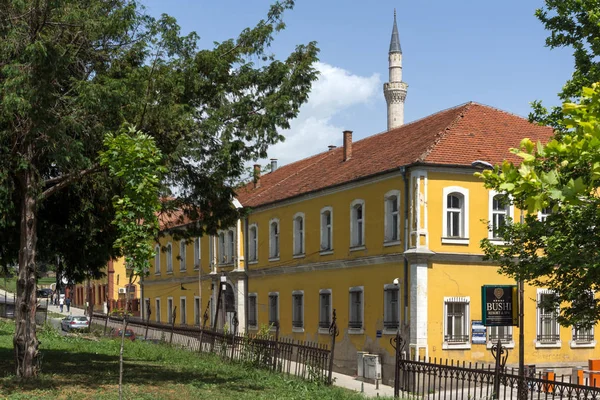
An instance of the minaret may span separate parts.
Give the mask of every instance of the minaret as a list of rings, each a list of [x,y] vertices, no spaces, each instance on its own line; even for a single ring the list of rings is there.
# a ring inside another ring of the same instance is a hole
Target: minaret
[[[396,11],[394,8],[394,20],[388,57],[389,63],[389,82],[384,83],[384,93],[387,104],[388,112],[388,123],[387,125],[388,131],[404,124],[404,102],[406,97],[408,85],[402,81],[402,54],[396,20]]]

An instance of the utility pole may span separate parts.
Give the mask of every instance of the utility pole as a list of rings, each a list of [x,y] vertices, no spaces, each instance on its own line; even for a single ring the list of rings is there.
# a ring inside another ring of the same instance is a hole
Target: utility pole
[[[225,328],[226,318],[225,291],[226,293],[226,277],[224,273],[223,273],[220,278],[221,284],[221,293],[222,297],[221,301],[222,305],[223,321],[223,329]]]

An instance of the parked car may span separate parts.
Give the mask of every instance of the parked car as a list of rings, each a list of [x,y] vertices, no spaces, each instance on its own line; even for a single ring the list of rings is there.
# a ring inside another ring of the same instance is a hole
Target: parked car
[[[63,331],[67,331],[85,329],[89,328],[89,321],[87,317],[83,316],[73,316],[71,315],[61,320],[61,328]]]
[[[131,329],[126,329],[125,332],[125,339],[132,340],[130,341],[135,341],[136,337],[135,332]],[[113,335],[116,338],[120,338],[122,334],[122,328],[118,329],[115,329]]]
[[[53,292],[52,290],[47,288],[45,288],[37,290],[37,298],[47,298],[51,296]]]

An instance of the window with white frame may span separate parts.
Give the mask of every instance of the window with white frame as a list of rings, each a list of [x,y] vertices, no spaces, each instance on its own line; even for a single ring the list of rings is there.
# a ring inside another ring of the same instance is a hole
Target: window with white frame
[[[269,293],[269,324],[276,325],[279,323],[279,294],[277,293]]]
[[[271,220],[269,225],[270,235],[270,242],[269,240],[270,246],[270,259],[275,259],[279,258],[280,252],[280,246],[279,237],[280,233],[279,228],[279,221],[280,220],[276,219]]]
[[[256,293],[252,293],[248,295],[248,325],[252,327],[257,327],[258,325],[258,312],[257,295]]]
[[[331,289],[322,289],[319,293],[319,329],[329,329],[331,324],[332,312],[332,293]]]
[[[249,262],[254,262],[258,260],[258,229],[256,224],[252,224],[249,228],[249,239],[248,243],[249,247]]]
[[[537,342],[540,344],[558,344],[560,340],[560,327],[558,323],[558,315],[559,311],[555,293],[551,290],[543,289],[538,289],[537,294]]]
[[[155,321],[157,322],[161,322],[161,303],[160,298],[156,298],[155,301]]]
[[[235,251],[235,233],[233,229],[228,230],[219,232],[218,241],[218,260],[219,264],[229,264],[234,262],[236,252]]]
[[[326,207],[321,210],[320,214],[321,224],[321,251],[324,252],[333,251],[333,212],[332,207]]]
[[[349,293],[349,330],[363,330],[363,314],[364,308],[363,286],[360,287],[354,287],[350,288]]]
[[[552,207],[546,207],[539,211],[539,219],[541,222],[545,222],[549,215],[552,214]]]
[[[399,327],[399,314],[400,310],[399,303],[399,285],[395,284],[385,284],[384,287],[384,329],[390,331],[396,331]]]
[[[172,273],[173,269],[172,247],[172,246],[171,242],[170,244],[169,242],[166,247],[166,259],[167,269],[167,273]]]
[[[167,300],[167,323],[172,323],[173,313],[173,299],[172,297],[168,297]]]
[[[181,239],[180,244],[179,260],[180,264],[180,271],[185,271],[186,269],[186,241]]]
[[[227,233],[227,262],[232,263],[234,262],[236,256],[235,245],[235,238],[234,231],[232,230],[228,230]]]
[[[351,223],[350,227],[351,239],[351,247],[357,247],[364,246],[364,232],[365,234],[364,225],[364,200],[354,200],[351,204],[350,213],[351,211]]]
[[[200,325],[201,317],[201,310],[200,299],[197,295],[194,298],[194,325],[198,326]]]
[[[186,297],[181,297],[180,300],[180,324],[182,325],[186,325],[187,323],[187,312],[186,301]]]
[[[513,343],[513,331],[512,326],[491,326],[487,328],[488,339],[488,343],[491,345],[497,344],[498,340],[503,344],[509,344]]]
[[[594,344],[594,324],[582,324],[573,326],[572,335],[573,347],[592,347]],[[583,308],[592,309],[595,307],[594,293],[591,291],[587,291],[583,296],[573,301],[573,307],[581,309]]]
[[[490,230],[489,235],[490,239],[502,240],[500,233],[501,228],[507,223],[507,219],[511,217],[511,209],[510,200],[507,195],[490,191]]]
[[[385,214],[384,219],[384,242],[388,243],[391,242],[396,242],[400,240],[400,217],[399,213],[400,197],[400,192],[396,190],[387,193],[384,198],[384,210]]]
[[[292,296],[292,329],[300,329],[304,327],[304,291],[293,291]]]
[[[223,264],[227,263],[226,248],[226,237],[225,232],[220,232],[218,236],[218,263]]]
[[[305,230],[304,223],[305,219],[304,217],[304,213],[298,213],[294,216],[293,223],[293,255],[295,256],[304,255],[305,250],[304,249],[304,241],[305,243],[304,234]]]
[[[470,299],[467,297],[448,297],[444,299],[444,343],[450,345],[454,345],[469,344],[469,311]]]
[[[160,247],[161,246],[157,245],[155,247],[155,255],[154,259],[155,269],[155,274],[160,274]]]
[[[201,239],[202,238],[198,237],[194,239],[194,269],[197,270],[200,268],[201,258]]]

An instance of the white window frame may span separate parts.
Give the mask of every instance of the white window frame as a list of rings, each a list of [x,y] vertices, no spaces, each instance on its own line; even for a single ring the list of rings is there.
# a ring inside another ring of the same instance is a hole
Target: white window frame
[[[200,301],[200,297],[198,296],[194,296],[194,325],[196,326],[200,326],[202,325],[201,306]]]
[[[320,255],[328,255],[333,254],[334,250],[333,234],[334,230],[334,218],[333,209],[330,205],[320,210]],[[330,222],[329,226],[327,226],[324,219],[327,212],[329,212]],[[327,238],[327,233],[329,236],[329,247],[325,246],[325,241]]]
[[[365,249],[366,238],[365,237],[365,218],[366,214],[365,209],[365,201],[362,199],[356,199],[351,202],[350,207],[350,250],[352,251]],[[359,205],[361,208],[361,217],[359,221],[356,210]]]
[[[187,325],[187,300],[186,296],[181,296],[180,299],[180,311],[179,315],[180,319],[180,324],[183,325]]]
[[[166,258],[166,264],[167,274],[172,274],[173,272],[173,254],[172,247],[173,247],[171,242],[168,242],[166,246],[166,252],[165,250]]]
[[[305,322],[304,315],[304,290],[293,290],[292,293],[292,332],[297,333],[304,333],[304,326]],[[296,296],[301,296],[300,315],[301,319],[299,320],[302,322],[302,326],[294,326],[294,321],[297,316],[295,313],[295,306],[296,308],[295,299]]]
[[[507,242],[502,238],[498,237],[494,237],[493,230],[493,214],[494,216],[493,203],[494,197],[498,195],[504,195],[508,196],[509,205],[508,206],[506,215],[506,219],[514,219],[514,206],[511,202],[510,196],[500,192],[493,190],[489,190],[488,213],[488,237],[493,243],[500,244],[504,244]]]
[[[254,308],[254,314],[252,317],[252,311],[250,308],[250,303],[251,305],[250,299],[248,302],[248,329],[252,329],[254,330],[258,329],[258,294],[256,293],[249,293],[247,298],[253,298],[255,307]],[[251,319],[254,317],[254,320]],[[250,323],[253,322],[255,323]]]
[[[226,254],[229,265],[235,262],[236,256],[237,255],[236,248],[237,239],[236,236],[236,231],[233,229],[228,229],[226,232],[226,247],[227,245]]]
[[[515,346],[513,328],[512,326],[486,326],[487,340],[487,346],[486,344],[487,349],[491,349],[495,345],[497,344],[497,339],[492,339],[493,330],[497,330],[501,328],[507,328],[507,335],[509,335],[509,340],[504,339],[500,339],[503,347],[510,348],[514,348]]]
[[[458,186],[451,186],[449,187],[444,187],[442,200],[443,204],[442,225],[443,232],[441,240],[443,244],[452,244],[469,245],[469,193],[468,189]],[[460,210],[461,213],[460,218],[460,237],[450,237],[448,230],[448,214],[449,210],[447,204],[448,196],[456,192],[462,196],[462,206]]]
[[[217,261],[219,265],[230,265],[234,263],[236,254],[235,253],[236,247],[235,245],[237,240],[236,229],[231,228],[218,231],[217,240]]]
[[[173,297],[167,297],[167,318],[168,324],[171,324],[172,322],[173,301]]]
[[[258,261],[258,225],[255,223],[249,225],[248,230],[248,260],[249,264],[256,264]]]
[[[187,270],[186,261],[187,246],[186,241],[186,240],[181,239],[179,245],[179,255],[180,261],[179,259],[180,267],[180,272],[184,272]]]
[[[597,342],[595,336],[595,325],[593,325],[589,328],[590,332],[591,340],[587,340],[577,339],[578,333],[579,328],[572,326],[571,335],[570,348],[594,348]],[[589,295],[593,298],[596,294],[590,290]],[[550,214],[545,214],[548,215]]]
[[[349,287],[349,299],[348,330],[348,334],[364,334],[364,328],[365,324],[364,317],[364,307],[365,303],[364,286]],[[361,328],[354,327],[350,327],[350,323],[352,318],[352,294],[357,292],[361,293],[360,316]]]
[[[319,289],[319,325],[318,332],[321,334],[329,334],[329,326],[331,323],[333,316],[333,306],[332,289]],[[321,295],[328,294],[329,296],[329,304],[328,311],[329,309],[328,323],[328,327],[326,328],[319,326],[322,320],[322,310]]]
[[[385,194],[384,199],[384,246],[388,246],[397,245],[401,243],[401,227],[400,220],[401,222],[400,205],[400,190],[391,190]],[[398,238],[394,239],[393,236],[393,227],[394,223],[393,221],[394,213],[389,206],[393,197],[397,200],[395,202],[397,209],[396,213],[397,219],[396,226]]]
[[[227,260],[226,249],[227,248],[226,241],[226,231],[224,230],[219,230],[217,236],[217,264],[222,265],[227,264]]]
[[[293,220],[293,258],[301,258],[305,256],[305,215],[303,212],[299,212],[294,215]],[[299,218],[302,222],[302,227],[303,228],[299,229],[297,222]],[[300,245],[301,249],[297,249],[298,245]],[[298,240],[298,235],[300,237]]]
[[[443,322],[442,339],[443,341],[442,350],[458,350],[469,349],[471,348],[470,319],[470,297],[444,297],[443,310]],[[448,309],[447,305],[450,303],[456,303],[465,304],[465,312],[463,318],[463,329],[466,337],[466,341],[462,342],[447,341],[446,336],[447,329]]]
[[[271,324],[274,322],[280,323],[280,301],[279,292],[269,292],[268,295],[268,312],[269,324]],[[276,303],[277,313],[276,320],[272,320],[272,315],[271,300],[272,296],[276,296]],[[271,328],[272,332],[276,330],[275,323]]]
[[[543,222],[546,220],[548,216],[552,214],[552,207],[547,207],[538,211],[538,220],[542,222]],[[547,211],[549,210],[550,212]]]
[[[281,239],[281,235],[280,222],[278,218],[274,218],[269,221],[269,261],[280,261]],[[275,223],[277,231],[275,234],[273,231],[273,227]]]
[[[155,321],[158,323],[162,322],[161,321],[161,299],[159,298],[155,298]]]
[[[194,270],[198,270],[200,268],[201,262],[201,238],[197,236],[194,240]]]
[[[383,334],[387,334],[394,335],[396,334],[400,326],[401,315],[400,314],[401,307],[400,300],[401,300],[400,293],[400,284],[385,284],[383,288],[384,292],[383,294],[384,296],[383,300],[384,306],[384,312],[383,317],[384,325]],[[386,318],[388,314],[388,310],[391,305],[388,301],[386,294],[386,292],[391,290],[395,290],[398,294],[397,299],[397,317],[398,327],[394,328],[389,328],[385,326]]]
[[[155,247],[155,261],[154,259],[155,265],[155,273],[156,275],[160,275],[161,271],[160,264],[160,254],[161,252],[160,247],[161,246],[157,245]]]
[[[551,295],[556,294],[554,290],[542,288],[537,288],[536,299],[536,341],[535,348],[560,348],[562,344],[560,333],[561,328],[557,320],[558,314],[560,311],[559,309],[555,310],[555,319],[554,323],[556,332],[557,332],[558,340],[554,341],[540,341],[539,336],[543,334],[542,329],[541,318],[542,316],[540,304],[542,295]]]

